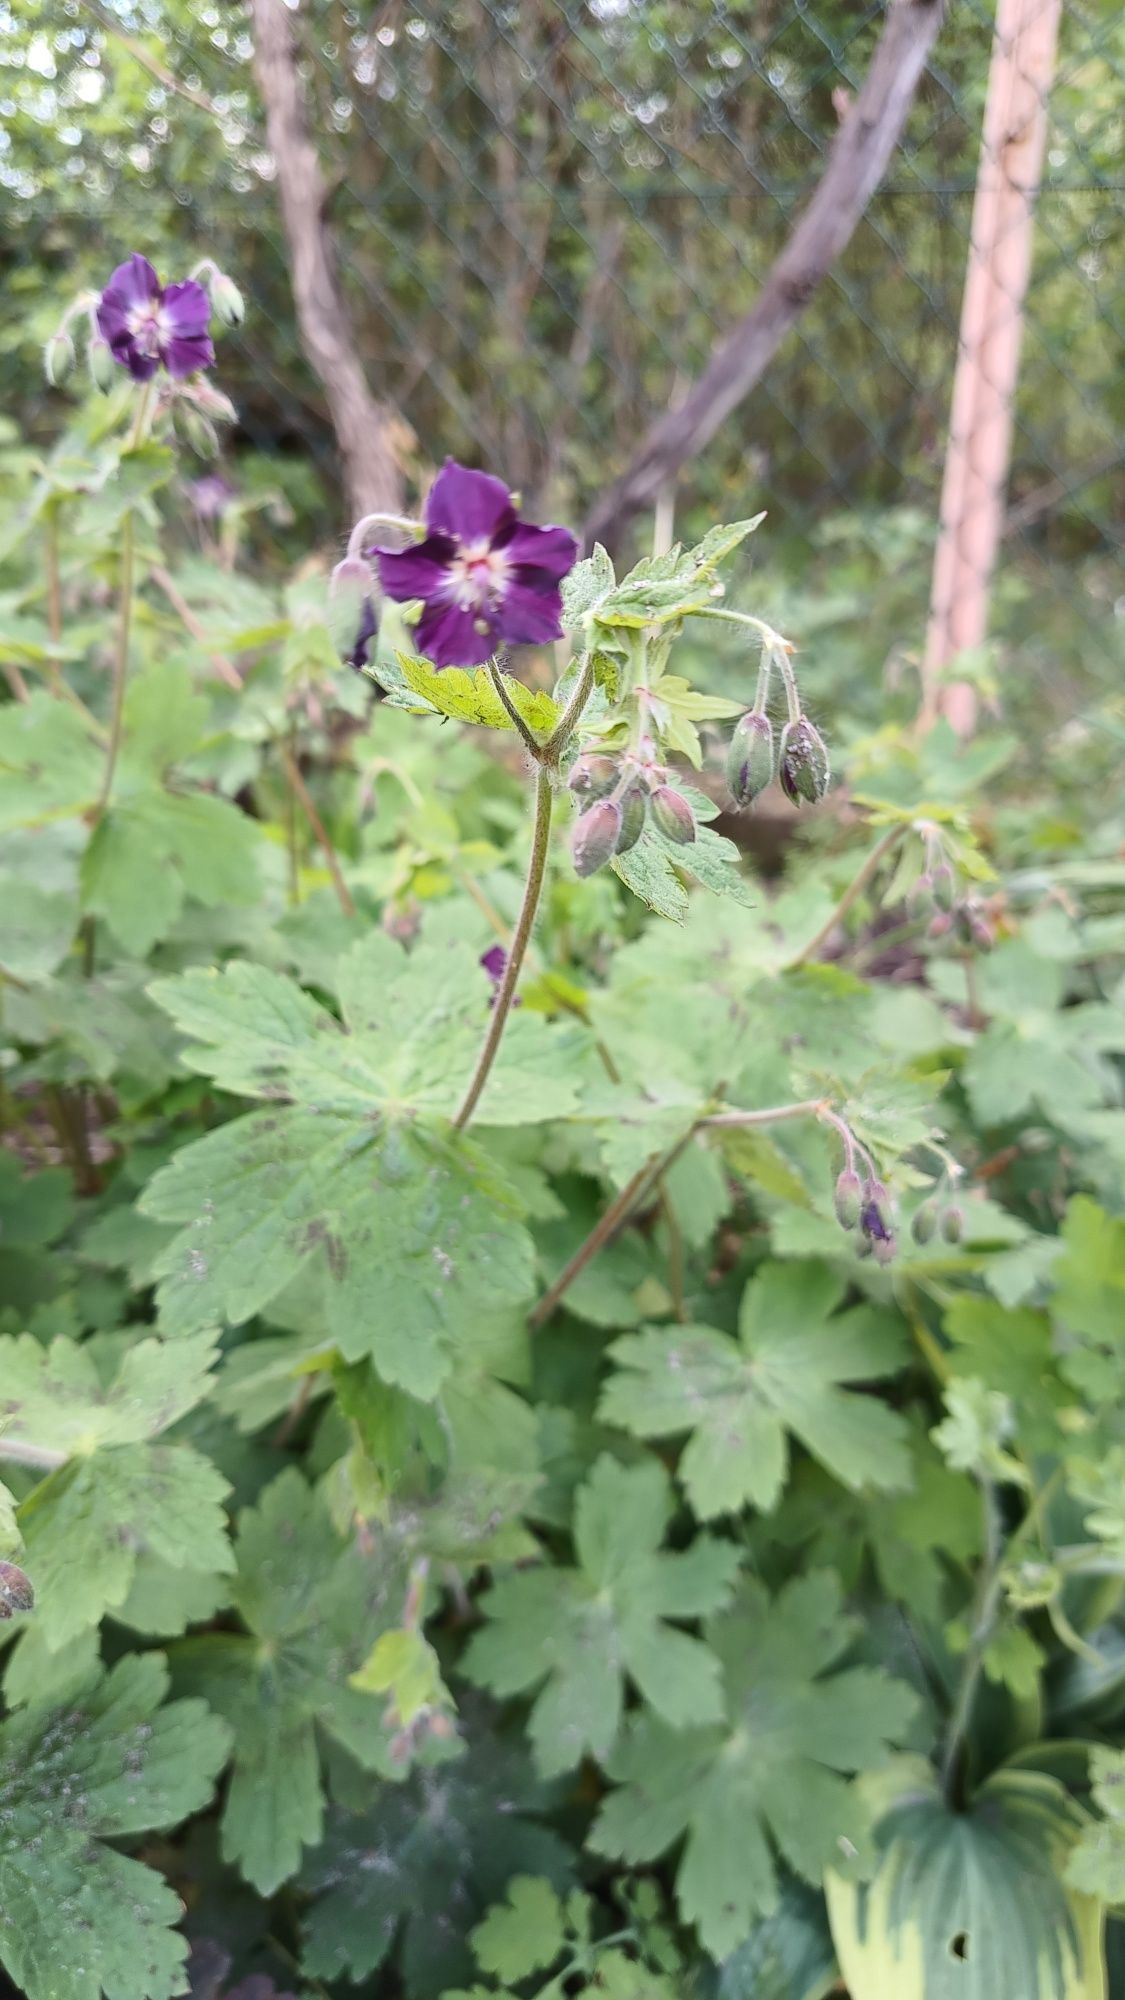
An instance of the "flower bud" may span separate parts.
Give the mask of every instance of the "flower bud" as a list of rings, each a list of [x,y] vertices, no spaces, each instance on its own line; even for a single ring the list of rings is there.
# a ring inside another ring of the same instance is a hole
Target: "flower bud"
[[[572,840],[572,853],[576,872],[582,878],[588,877],[605,865],[613,857],[622,828],[622,814],[619,805],[606,800],[595,803],[585,811],[575,825]]]
[[[779,780],[786,795],[796,806],[803,802],[816,803],[826,795],[829,782],[829,762],[826,748],[821,737],[806,716],[802,715],[794,722],[788,723],[782,733],[779,760]]]
[[[876,1262],[882,1266],[889,1265],[894,1259],[897,1249],[897,1243],[893,1231],[884,1236],[870,1239],[872,1253]]]
[[[0,1560],[0,1621],[6,1621],[16,1614],[31,1610],[34,1604],[34,1590],[28,1577],[18,1566]]]
[[[877,1258],[880,1243],[891,1243],[893,1252],[893,1212],[889,1194],[882,1181],[869,1177],[863,1182],[859,1223],[862,1232],[871,1242]]]
[[[694,842],[696,835],[696,823],[690,806],[681,793],[663,784],[652,795],[650,806],[654,824],[665,839],[677,845],[686,845]]]
[[[978,914],[974,913],[971,919],[971,942],[977,950],[986,953],[991,952],[995,941],[993,929],[989,922]]]
[[[333,569],[329,583],[326,621],[337,653],[342,657],[350,657],[355,649],[357,633],[362,629],[364,609],[372,594],[373,582],[371,569],[363,557],[349,556],[340,561]]]
[[[933,1201],[926,1201],[916,1211],[911,1222],[911,1233],[915,1242],[922,1246],[932,1241],[937,1226],[937,1211]]]
[[[847,1230],[853,1230],[859,1222],[862,1208],[863,1192],[861,1180],[854,1168],[847,1167],[839,1175],[835,1185],[834,1198],[836,1217],[841,1227]]]
[[[118,365],[107,341],[98,335],[91,338],[87,347],[86,359],[92,381],[96,389],[103,394],[109,393],[114,385]]]
[[[44,366],[47,382],[53,387],[59,387],[74,369],[76,357],[73,343],[68,333],[59,329],[47,343],[44,354]]]
[[[629,851],[639,839],[644,828],[648,799],[645,789],[640,784],[633,784],[626,792],[620,802],[620,830],[617,837],[615,851],[620,854]]]
[[[934,901],[940,910],[946,912],[952,911],[955,900],[955,877],[949,862],[943,861],[933,870],[932,883]]]
[[[735,804],[741,807],[750,806],[769,784],[774,776],[774,738],[772,726],[767,716],[751,710],[740,719],[734,730],[728,751],[726,774],[727,785]]]
[[[241,325],[245,317],[245,306],[242,294],[231,278],[221,271],[216,271],[208,287],[215,314],[225,326],[234,327]]]
[[[217,433],[209,418],[180,398],[172,406],[173,427],[177,440],[199,457],[209,461],[217,458],[219,451],[219,442]]]
[[[973,916],[968,904],[958,904],[953,911],[953,927],[958,939],[962,944],[971,945],[973,941]]]
[[[593,798],[603,797],[614,788],[618,777],[617,763],[610,757],[596,754],[579,758],[575,763],[568,778],[569,789],[577,795]]]
[[[964,1213],[960,1206],[955,1203],[945,1207],[941,1215],[940,1222],[941,1235],[947,1243],[954,1244],[961,1242],[964,1232]]]
[[[931,918],[926,934],[930,938],[936,940],[949,934],[953,924],[952,916],[947,912],[939,911]]]

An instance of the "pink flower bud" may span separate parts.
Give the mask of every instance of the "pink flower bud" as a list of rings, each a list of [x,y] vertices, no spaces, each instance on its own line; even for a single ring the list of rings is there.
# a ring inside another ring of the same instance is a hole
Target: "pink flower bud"
[[[657,788],[651,797],[650,808],[655,826],[665,839],[677,845],[686,845],[694,842],[696,835],[696,823],[689,803],[676,789],[663,785]]]
[[[594,804],[580,817],[575,826],[572,839],[572,852],[576,872],[582,878],[588,877],[607,864],[614,854],[622,827],[622,814],[619,806],[606,799]]]

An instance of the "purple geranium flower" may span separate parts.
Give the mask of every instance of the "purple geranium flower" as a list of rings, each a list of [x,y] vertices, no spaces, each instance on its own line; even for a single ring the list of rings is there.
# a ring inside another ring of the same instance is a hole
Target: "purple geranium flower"
[[[501,643],[541,643],[561,637],[561,583],[578,558],[578,544],[571,532],[558,526],[539,527],[521,521],[507,487],[498,479],[447,460],[429,493],[425,510],[426,538],[402,552],[376,548],[382,588],[388,597],[401,601],[421,599],[425,607],[416,631],[418,647],[439,668],[483,665]]]
[[[162,287],[150,262],[136,252],[114,271],[97,307],[98,328],[117,361],[139,381],[149,381],[162,364],[171,376],[184,377],[213,364],[216,355],[207,330],[212,307],[205,288],[192,279]]]

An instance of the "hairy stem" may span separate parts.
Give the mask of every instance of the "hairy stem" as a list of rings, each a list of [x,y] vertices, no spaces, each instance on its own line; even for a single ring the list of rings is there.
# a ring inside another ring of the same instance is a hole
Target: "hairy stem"
[[[541,754],[549,762],[556,763],[572,733],[592,690],[594,675],[592,653],[587,653],[584,659],[580,676],[569,701],[556,727],[542,748]]]
[[[488,673],[494,689],[512,724],[535,759],[539,763],[543,762],[544,747],[516,708],[509,695],[501,668],[493,659],[488,666]]]
[[[811,960],[854,905],[886,856],[909,829],[902,824],[896,824],[885,833],[870,852],[825,922],[816,933],[782,969],[789,970],[799,968]]]
[[[127,684],[134,595],[135,561],[135,513],[130,507],[124,514],[121,526],[118,627],[114,654],[111,714],[103,780],[94,815],[95,826],[102,818],[110,801],[121,742],[124,698]],[[145,440],[152,411],[153,390],[150,382],[140,393],[128,448],[135,451]]]
[[[529,1316],[529,1326],[534,1329],[542,1325],[553,1313],[571,1284],[625,1223],[631,1213],[658,1189],[663,1179],[701,1129],[747,1127],[774,1124],[798,1117],[822,1115],[825,1100],[816,1099],[757,1110],[703,1114],[672,1146],[646,1163],[618,1194]]]
[[[504,972],[494,1003],[488,1031],[463,1102],[453,1122],[456,1130],[464,1130],[471,1120],[494,1063],[507,1023],[538,907],[545,875],[550,833],[553,797],[549,772],[540,765],[536,775],[533,839],[523,897]]]
[[[343,876],[336,850],[320,815],[301,771],[296,755],[290,746],[282,743],[280,747],[282,762],[291,791],[300,804],[323,854],[341,910],[349,918],[356,916],[355,904]]]

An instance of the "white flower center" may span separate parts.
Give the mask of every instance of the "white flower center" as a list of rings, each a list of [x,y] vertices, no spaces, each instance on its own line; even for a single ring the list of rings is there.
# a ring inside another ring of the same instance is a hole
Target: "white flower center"
[[[510,567],[504,552],[493,548],[487,540],[462,544],[445,573],[445,593],[462,611],[477,612],[493,609],[504,595]]]
[[[171,337],[172,331],[166,312],[158,301],[148,301],[133,308],[128,315],[129,330],[140,353],[149,358],[159,358],[165,345]]]

